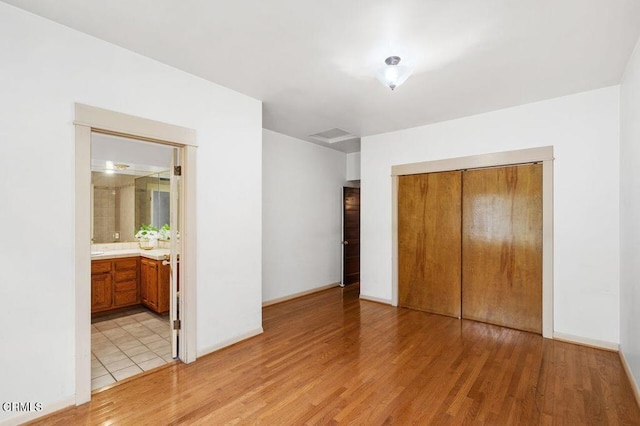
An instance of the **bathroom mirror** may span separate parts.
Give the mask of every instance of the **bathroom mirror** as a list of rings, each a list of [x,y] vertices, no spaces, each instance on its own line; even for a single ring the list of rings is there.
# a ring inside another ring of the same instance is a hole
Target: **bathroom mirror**
[[[170,222],[170,179],[168,171],[157,173],[147,176],[135,179],[135,232],[143,225],[151,225],[159,229],[164,225]]]
[[[169,171],[174,148],[123,137],[93,132],[91,145],[92,155],[91,173],[92,179],[91,203],[92,211],[92,242],[100,244],[126,242],[136,242],[135,235],[142,225],[152,225],[158,228],[169,223],[170,178]]]
[[[92,174],[93,222],[93,243],[136,242],[135,235],[142,225],[152,225],[158,228],[169,223],[170,205],[170,188],[168,171],[142,176],[138,176],[126,174],[109,174],[95,170]]]

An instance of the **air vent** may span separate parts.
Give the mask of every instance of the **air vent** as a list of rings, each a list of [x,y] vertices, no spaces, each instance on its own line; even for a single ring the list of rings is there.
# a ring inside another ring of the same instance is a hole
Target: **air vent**
[[[330,144],[333,143],[344,141],[352,139],[357,138],[357,136],[338,128],[335,128],[314,134],[309,136],[316,140]]]

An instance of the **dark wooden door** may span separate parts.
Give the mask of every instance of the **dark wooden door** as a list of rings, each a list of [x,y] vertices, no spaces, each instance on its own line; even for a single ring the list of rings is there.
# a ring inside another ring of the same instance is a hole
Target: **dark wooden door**
[[[360,281],[360,188],[354,188],[344,187],[343,192],[343,284],[346,285],[358,282]]]
[[[542,164],[533,164],[465,171],[463,177],[462,314],[463,318],[539,333],[542,329]]]
[[[433,313],[457,317],[461,315],[461,299],[460,295],[461,277],[461,171],[399,176],[398,197],[398,299],[399,305]]]

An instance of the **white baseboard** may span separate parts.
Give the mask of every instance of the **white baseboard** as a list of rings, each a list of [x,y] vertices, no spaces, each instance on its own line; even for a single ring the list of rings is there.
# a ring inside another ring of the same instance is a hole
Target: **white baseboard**
[[[638,383],[633,375],[630,367],[622,350],[619,351],[621,362],[628,378],[634,394],[637,403],[640,408],[640,388]]]
[[[379,303],[388,305],[392,305],[392,301],[388,299],[384,299],[366,295],[362,294],[359,295],[360,299]]]
[[[265,307],[297,298],[307,295],[322,291],[327,289],[339,286],[341,282],[336,282],[330,284],[318,287],[312,289],[282,297],[263,302],[261,306]]]
[[[553,338],[556,340],[583,345],[584,346],[595,347],[593,348],[601,349],[618,352],[619,350],[619,344],[610,342],[603,341],[567,334],[557,332],[553,332]]]
[[[217,344],[197,351],[197,358],[204,356],[229,346],[242,341],[258,335],[263,333],[263,327],[258,328],[250,331],[236,336],[230,339],[220,342]]]
[[[22,413],[12,418],[0,420],[0,425],[5,426],[11,426],[18,425],[40,418],[61,410],[64,409],[75,406],[75,395],[50,404],[43,404],[43,411]]]

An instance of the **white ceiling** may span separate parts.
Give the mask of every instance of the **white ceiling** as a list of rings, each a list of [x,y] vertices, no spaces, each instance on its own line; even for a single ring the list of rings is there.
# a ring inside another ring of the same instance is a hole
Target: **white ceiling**
[[[4,0],[9,3],[264,101],[263,127],[322,145],[308,136],[337,127],[360,137],[407,128],[573,93],[618,84],[640,31],[640,2],[636,0],[383,0],[355,1],[246,0],[238,1],[202,0],[180,1],[170,0],[55,0]],[[414,66],[414,75],[393,93],[375,80],[374,73],[389,55],[401,55],[403,64]],[[347,152],[359,149],[359,140],[331,145]]]
[[[113,170],[113,164],[122,164],[128,167],[122,171],[115,170],[115,173],[141,176],[169,170],[173,155],[173,147],[149,142],[93,132],[91,136],[91,147],[92,171],[98,171]]]

